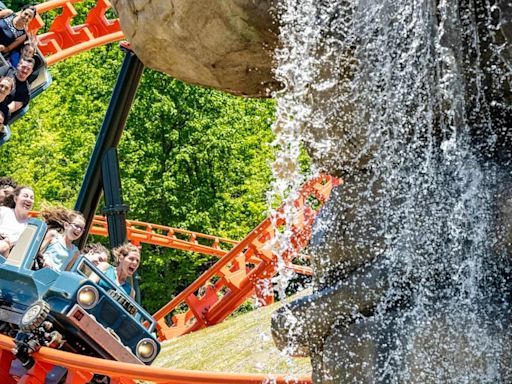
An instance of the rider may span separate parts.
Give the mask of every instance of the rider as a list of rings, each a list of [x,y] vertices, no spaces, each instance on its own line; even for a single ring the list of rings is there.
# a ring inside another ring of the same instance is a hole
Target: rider
[[[126,293],[132,297],[134,297],[135,293],[129,281],[128,281],[138,269],[140,262],[140,249],[130,243],[125,243],[113,250],[113,254],[117,259],[118,263],[116,267],[113,266],[107,263],[100,263],[98,267],[107,277],[123,289]],[[98,284],[106,289],[110,289],[101,279]],[[92,280],[98,281],[99,277],[91,277]]]
[[[27,29],[28,25],[36,15],[36,7],[29,5],[24,5],[19,13],[15,13],[9,9],[4,9],[0,11],[0,52],[5,56],[24,42],[27,38]]]
[[[1,78],[0,79],[0,145],[4,142],[8,140],[10,136],[10,131],[6,125],[10,117],[9,107],[8,106],[10,93],[14,90],[14,80],[10,77],[6,76]]]
[[[7,76],[14,78],[15,82],[15,89],[6,100],[8,103],[10,113],[12,114],[24,107],[30,102],[30,96],[29,85],[27,79],[32,73],[34,68],[35,62],[33,58],[21,57],[15,71],[11,66],[5,66],[0,68],[0,77]]]
[[[32,188],[27,186],[19,186],[10,194],[4,199],[4,206],[0,206],[0,254],[7,257],[10,250],[15,244],[23,231],[27,225],[29,217],[29,212],[32,208],[34,203],[34,192]]]
[[[43,267],[49,267],[55,270],[63,270],[72,259],[79,249],[72,243],[82,236],[85,226],[85,220],[81,213],[68,209],[57,207],[53,207],[44,209],[41,214],[50,229],[48,231],[42,244],[41,249],[43,260]]]
[[[12,194],[17,187],[17,183],[10,177],[0,177],[0,206],[3,205],[4,200],[7,195]]]

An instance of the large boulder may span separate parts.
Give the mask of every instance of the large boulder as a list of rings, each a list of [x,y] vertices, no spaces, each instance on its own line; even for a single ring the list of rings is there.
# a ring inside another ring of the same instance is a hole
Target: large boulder
[[[178,79],[194,84],[216,88],[238,95],[261,97],[268,96],[277,85],[272,76],[273,53],[276,46],[278,25],[273,21],[273,0],[112,0],[113,5],[119,15],[122,29],[136,54],[146,66],[166,73]]]

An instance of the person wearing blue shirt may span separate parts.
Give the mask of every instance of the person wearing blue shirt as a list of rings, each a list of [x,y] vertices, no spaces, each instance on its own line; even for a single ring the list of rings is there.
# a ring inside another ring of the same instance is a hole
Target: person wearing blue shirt
[[[110,280],[123,289],[126,293],[132,297],[136,295],[129,281],[129,280],[137,270],[140,264],[140,249],[130,243],[126,243],[112,250],[112,252],[115,258],[117,258],[117,266],[113,266],[107,263],[100,263],[98,267]],[[107,284],[100,280],[98,284],[106,290],[111,289]],[[99,280],[99,278],[94,280]]]
[[[79,239],[83,234],[85,226],[85,220],[81,213],[64,208],[57,207],[47,208],[42,210],[41,214],[50,229],[48,231],[41,247],[43,263],[42,267],[48,267],[57,270],[64,270],[78,251],[78,247],[72,243]]]

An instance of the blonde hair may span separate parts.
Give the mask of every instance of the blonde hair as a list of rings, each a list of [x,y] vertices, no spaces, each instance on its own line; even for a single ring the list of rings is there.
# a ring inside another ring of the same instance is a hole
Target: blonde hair
[[[114,255],[115,262],[119,262],[119,259],[122,258],[126,257],[130,252],[137,252],[140,256],[140,249],[134,245],[128,242],[125,243],[113,249],[112,251],[113,257]]]

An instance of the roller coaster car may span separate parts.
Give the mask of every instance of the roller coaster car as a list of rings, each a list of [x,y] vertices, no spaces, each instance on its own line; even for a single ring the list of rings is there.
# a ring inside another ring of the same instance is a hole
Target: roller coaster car
[[[156,322],[144,309],[135,302],[119,287],[104,275],[86,258],[81,257],[64,271],[55,271],[49,268],[34,269],[38,252],[47,230],[46,223],[36,219],[30,219],[28,225],[7,259],[0,257],[0,328],[4,331],[16,332],[16,339],[21,340],[23,345],[32,345],[23,341],[35,339],[38,334],[51,335],[48,325],[52,325],[51,329],[57,334],[63,349],[71,352],[137,364],[150,364],[160,352],[160,344],[154,336]],[[92,273],[96,273],[103,282],[101,287],[88,278]],[[46,346],[51,343],[39,343]]]
[[[43,55],[36,45],[36,51],[34,57],[35,63],[34,67],[33,72],[28,79],[30,87],[31,95],[31,99],[35,98],[50,86],[52,79],[48,69],[47,63]],[[10,65],[4,56],[0,54],[0,66]],[[15,117],[19,117],[25,113],[28,109],[28,106],[17,113]],[[7,9],[6,5],[0,1],[0,10]],[[10,122],[13,122],[12,118]]]

